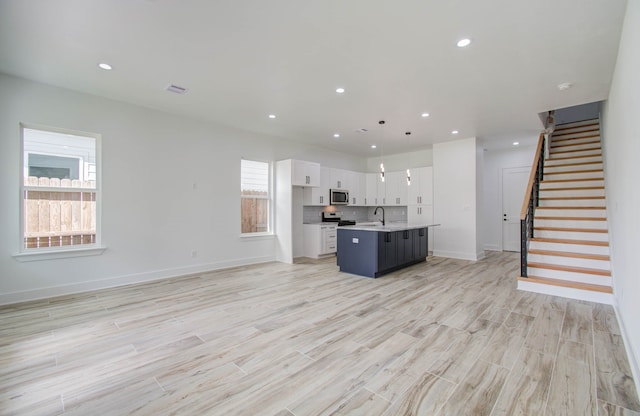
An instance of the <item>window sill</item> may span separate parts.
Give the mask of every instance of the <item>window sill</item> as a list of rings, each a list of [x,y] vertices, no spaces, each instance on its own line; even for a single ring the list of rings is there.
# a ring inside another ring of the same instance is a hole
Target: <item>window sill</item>
[[[76,257],[92,256],[101,255],[106,250],[106,246],[92,246],[90,247],[76,248],[70,249],[66,248],[62,249],[46,250],[37,250],[13,254],[12,257],[20,262],[24,262],[48,260]]]
[[[270,239],[275,238],[275,234],[270,232],[271,233],[260,233],[242,234],[241,233],[240,238],[244,240],[249,240]]]

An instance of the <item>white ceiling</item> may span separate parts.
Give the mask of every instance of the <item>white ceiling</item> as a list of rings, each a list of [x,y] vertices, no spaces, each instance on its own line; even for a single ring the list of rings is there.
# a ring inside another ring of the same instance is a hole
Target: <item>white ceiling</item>
[[[405,152],[451,139],[451,130],[459,130],[458,138],[477,136],[488,146],[535,139],[541,128],[538,112],[606,99],[615,62],[626,0],[270,0],[0,0],[0,72],[46,83],[283,138],[297,140],[356,155],[367,156]],[[170,83],[188,88],[186,95],[177,95],[164,90]],[[455,47],[457,40],[470,36],[473,44],[463,49]],[[570,81],[574,87],[559,92],[557,84]],[[113,71],[99,70],[99,61],[113,65]],[[341,96],[335,93],[338,86],[347,89]],[[382,118],[388,122],[382,128],[377,124]],[[426,119],[419,116],[425,111],[432,115]],[[355,133],[360,128],[369,129],[368,133]]]

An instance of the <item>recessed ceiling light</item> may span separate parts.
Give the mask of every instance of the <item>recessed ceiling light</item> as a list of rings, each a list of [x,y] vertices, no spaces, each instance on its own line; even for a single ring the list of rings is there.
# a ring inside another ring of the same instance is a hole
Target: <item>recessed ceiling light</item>
[[[336,93],[341,94],[345,92],[345,89],[340,87],[341,88],[338,88],[336,89]]]
[[[462,39],[457,42],[457,46],[461,48],[464,47],[468,46],[471,42],[471,40],[467,38],[463,38],[465,39]]]
[[[106,63],[100,63],[98,64],[99,68],[100,68],[104,70],[112,70],[112,66]]]
[[[268,118],[273,119],[277,118],[276,117],[276,115],[272,114],[268,115]]]
[[[372,149],[376,149],[378,147],[374,144],[372,145],[371,146]]]
[[[452,129],[451,134],[455,134],[454,135],[459,133],[459,131],[457,130],[453,130]]]
[[[567,90],[573,86],[573,84],[569,82],[565,82],[558,85],[557,88],[561,91]]]
[[[425,112],[426,113],[422,113],[421,116],[421,117],[426,118],[430,116],[430,114]]]
[[[518,146],[519,144],[520,143],[516,141],[512,143],[514,146]]]
[[[336,133],[332,136],[335,138],[339,138],[340,136],[340,134],[338,133]]]

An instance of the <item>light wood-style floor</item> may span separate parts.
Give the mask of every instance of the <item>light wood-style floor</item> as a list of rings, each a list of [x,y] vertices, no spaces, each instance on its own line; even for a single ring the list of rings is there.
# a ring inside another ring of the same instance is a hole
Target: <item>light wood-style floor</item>
[[[430,257],[428,262],[376,279],[339,273],[333,259],[290,265],[277,263],[246,267],[0,308],[0,415],[166,415],[317,415],[321,414],[406,415],[635,415],[640,407],[614,312],[612,307],[516,291],[517,253],[489,253],[487,260],[475,262]]]

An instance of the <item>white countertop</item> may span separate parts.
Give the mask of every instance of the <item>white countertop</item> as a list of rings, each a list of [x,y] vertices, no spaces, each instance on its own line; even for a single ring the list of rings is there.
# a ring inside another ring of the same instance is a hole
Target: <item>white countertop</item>
[[[367,222],[365,223],[359,223],[353,226],[342,226],[337,229],[340,230],[348,230],[367,231],[384,232],[401,231],[408,230],[431,227],[439,226],[441,224],[418,224],[396,223],[388,223],[383,227],[381,222]]]

